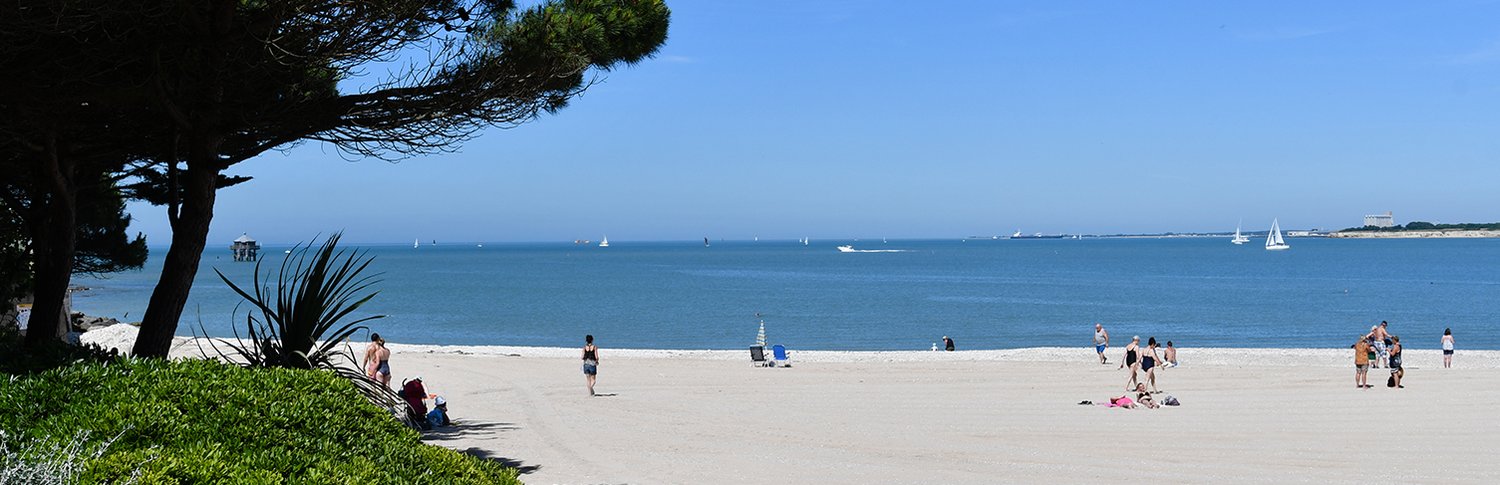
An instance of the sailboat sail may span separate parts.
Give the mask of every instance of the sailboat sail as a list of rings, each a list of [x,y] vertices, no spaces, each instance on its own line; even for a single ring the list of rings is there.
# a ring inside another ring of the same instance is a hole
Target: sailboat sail
[[[1279,228],[1279,221],[1274,219],[1270,233],[1268,234],[1265,246],[1267,250],[1279,250],[1288,249],[1290,246],[1285,243]]]

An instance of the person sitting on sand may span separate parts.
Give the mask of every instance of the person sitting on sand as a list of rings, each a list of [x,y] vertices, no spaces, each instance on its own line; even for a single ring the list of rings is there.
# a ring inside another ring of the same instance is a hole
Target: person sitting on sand
[[[1177,350],[1174,346],[1172,341],[1167,341],[1166,346],[1163,352],[1163,357],[1166,362],[1163,366],[1165,368],[1178,367]]]
[[[1107,359],[1105,355],[1105,351],[1108,346],[1109,336],[1100,323],[1096,323],[1095,327],[1094,342],[1095,347],[1101,365],[1107,364]]]
[[[944,346],[946,351],[955,351],[956,349],[954,340],[945,335],[943,336]]]

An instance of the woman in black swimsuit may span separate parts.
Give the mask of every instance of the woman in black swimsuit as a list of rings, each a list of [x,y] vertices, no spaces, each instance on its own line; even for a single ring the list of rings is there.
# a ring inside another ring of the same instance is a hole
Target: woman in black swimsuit
[[[593,335],[585,335],[586,344],[583,348],[582,358],[583,362],[582,370],[586,377],[588,391],[591,396],[595,396],[594,387],[596,379],[598,363],[598,349],[593,343]]]
[[[1142,362],[1141,367],[1146,374],[1147,381],[1150,384],[1152,393],[1159,393],[1156,387],[1154,370],[1157,364],[1160,360],[1157,352],[1158,344],[1154,337],[1150,337],[1148,341],[1148,347],[1141,357]]]
[[[1137,374],[1140,369],[1140,364],[1137,363],[1139,351],[1139,336],[1134,336],[1131,342],[1126,348],[1124,361],[1123,365],[1130,367],[1130,377],[1127,383],[1126,392],[1134,390],[1139,383]]]
[[[1392,378],[1390,382],[1397,388],[1405,388],[1401,383],[1404,374],[1404,370],[1402,364],[1402,353],[1403,349],[1398,336],[1390,336],[1393,344],[1389,352],[1388,366],[1390,369]]]

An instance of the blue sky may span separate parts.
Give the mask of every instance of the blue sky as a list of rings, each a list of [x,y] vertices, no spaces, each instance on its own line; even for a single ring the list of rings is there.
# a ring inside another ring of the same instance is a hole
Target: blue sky
[[[563,111],[518,128],[491,130],[456,153],[400,161],[349,161],[328,147],[310,144],[241,163],[234,171],[257,179],[220,192],[209,246],[247,232],[264,242],[295,242],[340,229],[354,242],[469,241],[635,240],[784,238],[953,237],[1031,232],[1094,233],[1231,230],[1242,217],[1247,230],[1266,229],[1274,216],[1287,228],[1340,228],[1357,225],[1364,214],[1394,210],[1397,221],[1500,222],[1500,62],[1500,4],[1493,2],[1246,2],[1071,2],[677,1],[669,40],[655,60],[600,75],[602,82]],[[162,209],[136,204],[130,210],[153,245],[170,238]]]

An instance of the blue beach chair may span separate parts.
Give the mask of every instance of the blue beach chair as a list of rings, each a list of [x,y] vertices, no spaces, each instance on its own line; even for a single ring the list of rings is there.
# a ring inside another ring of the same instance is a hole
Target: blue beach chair
[[[788,354],[786,349],[783,345],[777,344],[772,347],[773,353],[773,357],[776,366],[785,367],[790,367]]]

